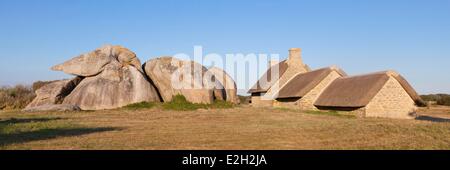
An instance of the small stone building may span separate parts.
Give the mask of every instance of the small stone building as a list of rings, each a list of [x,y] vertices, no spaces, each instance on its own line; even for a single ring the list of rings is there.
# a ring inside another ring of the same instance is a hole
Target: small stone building
[[[345,72],[337,67],[333,66],[304,73],[298,74],[289,80],[286,84],[281,87],[274,103],[274,107],[280,107],[296,109],[307,110],[318,110],[314,105],[314,103],[319,96],[335,79],[346,76]]]
[[[409,119],[413,118],[417,109],[416,105],[420,105],[422,101],[419,95],[403,77],[394,71],[387,71],[370,74],[348,77],[339,78],[332,82],[323,92],[313,104],[320,109],[331,110],[351,111],[352,112],[360,117],[375,117],[398,118]]]
[[[273,107],[274,95],[279,92],[280,87],[293,77],[300,73],[304,73],[310,71],[310,69],[307,65],[303,63],[301,56],[301,48],[291,48],[289,51],[289,55],[288,59],[282,61],[277,64],[271,66],[266,72],[248,92],[251,93],[251,105],[258,107]]]

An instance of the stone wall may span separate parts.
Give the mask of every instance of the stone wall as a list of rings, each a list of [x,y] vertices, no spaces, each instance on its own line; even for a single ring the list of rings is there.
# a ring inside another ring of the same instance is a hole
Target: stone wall
[[[321,81],[318,85],[305,95],[298,101],[298,105],[299,109],[304,110],[318,110],[314,105],[314,103],[323,91],[336,79],[342,76],[335,71],[332,71],[326,78]]]
[[[256,107],[272,107],[273,105],[273,100],[261,100],[261,96],[252,96],[251,99],[251,106]]]
[[[301,98],[278,99],[274,101],[274,107],[281,107],[294,109],[307,110],[319,110],[314,105],[314,103],[323,91],[336,79],[340,77],[341,77],[341,75],[335,71],[332,71],[328,76],[323,79],[320,83],[309,92]]]
[[[351,111],[349,111],[350,116],[351,115],[354,115],[358,118],[362,118],[366,117],[366,107],[360,107],[362,108],[357,108]]]
[[[404,89],[398,81],[395,78],[391,77],[384,86],[365,108],[365,117],[376,117],[395,118],[410,119],[415,118],[410,115],[416,112],[417,108],[413,100]]]

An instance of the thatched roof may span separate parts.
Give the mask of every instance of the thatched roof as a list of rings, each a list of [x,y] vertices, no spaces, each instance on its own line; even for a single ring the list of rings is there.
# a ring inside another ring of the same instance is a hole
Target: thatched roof
[[[335,80],[332,84],[330,84],[320,96],[315,103],[316,106],[329,107],[363,107],[367,105],[372,99],[382,88],[389,79],[391,77],[395,78],[401,85],[414,101],[418,104],[422,102],[421,98],[408,82],[400,75],[393,71],[386,71],[384,72],[379,72],[370,74],[348,77],[339,78]]]
[[[267,92],[270,88],[286,71],[288,67],[287,60],[284,60],[279,63],[269,68],[266,72],[257,82],[248,92],[249,93]],[[278,76],[271,76],[272,72],[273,71],[274,71],[275,74],[278,70]],[[273,70],[274,69],[279,69],[277,70]],[[274,78],[274,80],[271,79]]]
[[[305,73],[298,74],[295,76],[284,85],[280,90],[277,98],[303,97],[305,95],[318,85],[324,79],[331,73],[335,71],[342,76],[346,76],[346,73],[342,70],[338,68],[333,66],[334,67],[328,67],[320,69]]]

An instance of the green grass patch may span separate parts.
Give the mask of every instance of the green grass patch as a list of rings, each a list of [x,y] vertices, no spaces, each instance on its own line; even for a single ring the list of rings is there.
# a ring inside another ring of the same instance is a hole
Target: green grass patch
[[[232,108],[235,106],[234,104],[226,101],[214,101],[213,103],[208,105],[209,108],[221,109],[225,109]]]
[[[161,107],[165,110],[189,111],[193,110],[202,109],[224,109],[231,108],[235,106],[234,104],[226,101],[214,101],[214,102],[210,104],[194,103],[189,102],[184,96],[179,94],[173,97],[171,102],[160,103],[150,102],[143,102],[131,104],[123,107],[125,109],[137,110],[140,109],[147,109],[157,107]]]
[[[147,109],[155,107],[158,104],[151,102],[139,102],[141,103],[136,103],[125,106],[122,108],[131,109]]]
[[[341,112],[335,111],[318,111],[310,110],[308,111],[304,111],[304,113],[309,114],[320,115],[324,115],[340,117],[353,118],[357,117],[355,115],[345,114]]]
[[[12,134],[24,132],[33,131],[44,129],[72,127],[74,125],[63,121],[58,121],[62,119],[60,118],[42,117],[44,118],[12,118],[0,121],[0,135],[3,134]]]
[[[234,107],[234,104],[224,101],[214,101],[214,103],[210,104],[202,104],[192,103],[186,100],[186,98],[182,95],[177,95],[175,96],[174,96],[171,102],[167,102],[162,104],[163,109],[169,110],[186,111],[201,109],[212,109],[214,108],[219,109],[223,109],[230,108]]]

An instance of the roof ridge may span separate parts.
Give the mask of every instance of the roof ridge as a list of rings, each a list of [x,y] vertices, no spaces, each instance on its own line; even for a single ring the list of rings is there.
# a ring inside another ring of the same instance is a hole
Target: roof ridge
[[[331,67],[325,67],[323,68],[322,68],[307,72],[303,73],[298,73],[291,78],[278,90],[277,97],[278,98],[300,97],[302,97],[313,89],[329,75],[335,70]]]
[[[344,77],[348,76],[347,74],[343,69],[336,65],[331,65],[329,66],[317,69],[310,71],[308,72],[310,72],[326,69],[330,69],[331,71],[335,71],[339,73],[340,75]]]
[[[399,73],[394,70],[383,70],[385,71],[380,71],[368,73],[363,74],[355,75],[344,77],[341,79],[345,79],[354,78],[368,76],[380,75],[395,76],[401,75]]]

